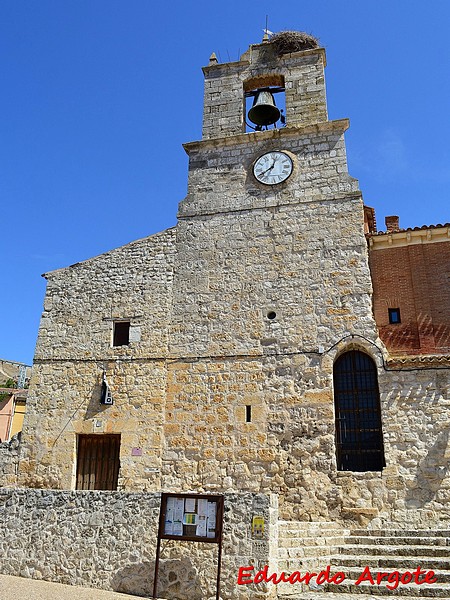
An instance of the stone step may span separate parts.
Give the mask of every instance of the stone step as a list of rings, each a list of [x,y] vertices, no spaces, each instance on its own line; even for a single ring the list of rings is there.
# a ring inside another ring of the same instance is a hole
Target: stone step
[[[434,558],[427,557],[395,556],[371,556],[367,555],[362,557],[339,555],[337,556],[331,556],[329,564],[333,566],[340,565],[345,569],[351,567],[363,568],[367,566],[382,569],[386,569],[409,570],[414,567],[415,569],[419,563],[421,567],[428,570],[444,570],[450,568],[450,561],[448,557]]]
[[[342,592],[334,593],[330,591],[325,593],[308,591],[294,591],[285,594],[284,591],[277,596],[278,600],[355,600],[355,594]],[[369,594],[362,592],[358,593],[358,600],[377,600],[377,595]],[[418,596],[403,595],[401,600],[418,600]]]
[[[407,571],[414,572],[419,565],[411,562],[408,567],[399,569],[396,565],[389,564],[389,566],[381,567],[374,567],[370,565],[359,566],[353,565],[349,567],[341,564],[332,564],[331,573],[343,572],[348,580],[354,582],[361,576],[366,566],[369,566],[373,577],[376,577],[376,573],[381,572],[386,572],[390,573],[397,570],[402,574]],[[425,566],[421,560],[420,562],[420,567],[426,571],[432,570],[435,574],[437,581],[435,585],[444,584],[442,583],[450,584],[450,570],[440,570],[436,567],[434,568]],[[450,566],[447,560],[446,567]]]
[[[361,600],[368,598],[375,600],[391,596],[400,597],[404,600],[416,600],[419,598],[450,598],[450,584],[439,584],[441,583],[419,585],[415,584],[401,584],[395,589],[388,589],[385,584],[374,585],[363,583],[357,586],[350,582],[337,585],[333,584],[325,584],[321,586],[314,586],[314,579],[310,588],[304,584],[285,584],[277,586],[278,595],[277,596],[278,600],[286,600],[290,599],[295,600],[329,600],[333,599],[340,600],[351,600],[356,596]]]
[[[314,547],[307,547],[279,548],[278,557],[280,561],[289,561],[288,567],[283,563],[283,569],[299,569],[295,565],[296,561],[308,559],[318,559],[323,564],[344,564],[350,566],[357,566],[364,565],[386,567],[391,565],[403,568],[425,564],[430,568],[434,566],[442,568],[450,564],[450,554],[447,548],[427,548],[426,552],[422,551],[424,547],[407,547],[395,548],[391,547],[386,552],[386,548],[380,547],[365,548],[361,546],[355,546],[352,553],[348,551],[349,546],[342,547],[338,546],[318,546]]]
[[[417,537],[383,536],[381,539],[373,536],[356,536],[352,535],[345,538],[345,543],[348,544],[381,545],[389,545],[393,546],[398,545],[420,545],[447,546],[449,545],[449,540],[445,537]]]
[[[336,537],[330,537],[303,537],[279,538],[278,546],[284,548],[291,548],[296,547],[300,548],[308,546],[311,547],[317,546],[332,545],[344,545],[346,538],[342,536]]]
[[[301,572],[322,570],[325,567],[330,563],[329,556],[322,552],[320,555],[290,557],[284,558],[280,557],[278,561],[277,572],[279,573],[284,572],[288,574],[292,573],[294,571],[301,571]]]
[[[305,584],[296,584],[280,583],[277,587],[279,600],[319,599],[324,591],[328,600],[334,598],[341,600],[357,595],[359,600],[366,599],[384,598],[388,595],[401,597],[403,600],[434,597],[450,599],[450,530],[412,530],[388,529],[381,531],[372,531],[360,529],[349,532],[338,528],[332,523],[322,529],[319,524],[302,524],[285,522],[279,532],[279,552],[278,573],[284,572],[288,574],[294,571],[307,572],[319,572],[330,565],[332,574],[341,571],[346,575],[346,579],[341,585],[327,584],[317,589],[308,588]],[[395,590],[388,589],[384,580],[379,585],[362,582],[358,587],[353,584],[361,576],[366,566],[370,566],[373,577],[379,572],[414,572],[419,565],[424,571],[434,571],[437,580],[436,584],[399,584]]]
[[[421,598],[437,597],[440,598],[450,598],[450,584],[425,584],[419,585],[415,584],[401,585],[395,589],[388,589],[385,584],[379,585],[374,585],[363,583],[357,586],[344,583],[339,585],[327,584],[323,587],[325,591],[334,593],[339,598],[338,594],[344,593],[355,594],[371,594],[373,600],[375,596],[391,596]]]
[[[279,530],[279,539],[284,539],[297,538],[301,539],[311,537],[332,537],[336,536],[339,537],[350,536],[349,532],[341,529],[336,528],[332,529],[324,530],[315,529],[307,530],[300,530],[293,528],[281,530]]]
[[[353,545],[347,544],[338,548],[338,554],[348,555],[346,556],[355,555],[357,556],[362,555],[387,556],[387,555],[400,556],[423,557],[449,557],[450,555],[449,547],[445,546],[405,546],[383,545],[379,546],[371,545],[369,548],[361,545]]]
[[[397,536],[402,537],[450,537],[450,530],[446,529],[440,530],[425,530],[419,529],[413,530],[391,529],[377,530],[355,529],[350,531],[350,535],[361,536],[388,537],[393,537]]]
[[[297,558],[317,558],[323,562],[327,556],[327,560],[329,560],[331,556],[336,555],[340,546],[317,546],[315,547],[302,547],[282,548],[278,548],[278,559]]]
[[[337,526],[335,522],[321,522],[299,521],[285,521],[279,520],[278,523],[279,530],[294,528],[301,530],[306,530],[311,528],[316,528],[321,530],[330,529],[338,529],[342,531],[341,527]]]

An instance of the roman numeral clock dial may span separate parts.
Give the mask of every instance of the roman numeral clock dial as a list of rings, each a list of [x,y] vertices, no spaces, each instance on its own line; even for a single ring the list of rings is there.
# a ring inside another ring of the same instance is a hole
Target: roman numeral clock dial
[[[286,153],[278,151],[274,151],[262,155],[256,160],[253,166],[253,173],[256,179],[260,182],[267,185],[275,185],[284,182],[292,174],[293,168],[292,159]]]

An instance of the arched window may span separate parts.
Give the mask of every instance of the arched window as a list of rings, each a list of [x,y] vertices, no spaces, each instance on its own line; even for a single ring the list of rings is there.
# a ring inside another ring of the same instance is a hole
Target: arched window
[[[334,364],[334,391],[336,426],[337,470],[348,471],[381,471],[385,464],[382,431],[380,404],[376,366],[371,358],[365,353],[358,351],[349,351],[340,356]]]

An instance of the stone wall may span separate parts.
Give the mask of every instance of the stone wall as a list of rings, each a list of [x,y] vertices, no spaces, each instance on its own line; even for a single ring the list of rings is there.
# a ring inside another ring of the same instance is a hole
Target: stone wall
[[[407,524],[413,522],[424,528],[428,523],[450,522],[450,474],[447,467],[450,456],[450,380],[447,369],[419,367],[402,369],[383,364],[380,353],[370,344],[356,337],[341,341],[331,352],[326,347],[323,354],[295,355],[174,361],[167,364],[118,364],[113,382],[123,369],[121,381],[136,380],[135,387],[117,388],[113,407],[100,406],[97,397],[76,412],[67,410],[65,395],[70,398],[70,380],[66,385],[52,369],[42,374],[42,407],[48,406],[53,420],[46,419],[37,412],[29,416],[39,433],[39,444],[33,445],[33,455],[27,449],[21,464],[21,483],[35,487],[56,486],[73,490],[77,432],[122,433],[119,486],[122,490],[223,492],[235,490],[279,494],[281,517],[309,521],[334,520],[350,527],[370,522]],[[378,366],[386,465],[383,472],[354,473],[336,471],[335,424],[332,377],[334,360],[342,351],[358,348],[370,354]],[[67,365],[63,372],[82,374],[76,393],[87,396],[93,375],[92,366],[81,371]],[[10,461],[15,452],[2,450],[10,462],[3,462],[3,469],[10,469],[5,485],[14,484],[16,463]],[[251,423],[246,420],[246,406],[251,406]],[[133,447],[142,448],[142,455],[133,456]],[[158,373],[164,373],[162,387],[157,384]],[[59,385],[64,393],[50,394]]]
[[[387,522],[391,520],[406,525],[413,523],[425,529],[428,525],[450,523],[450,371],[448,367],[439,367],[439,360],[429,363],[417,361],[418,368],[414,369],[414,361],[403,365],[387,364],[387,369],[380,370],[379,382],[382,401],[383,430],[387,465],[381,480],[383,491],[374,492],[372,502],[374,506],[383,503],[383,508],[380,512]]]
[[[48,580],[68,584],[106,589],[147,597],[152,593],[160,499],[159,494],[143,494],[112,492],[65,492],[50,490],[0,489],[0,552],[2,556],[1,573]],[[236,585],[239,566],[274,564],[274,548],[269,547],[269,536],[276,541],[275,528],[277,517],[276,499],[260,494],[226,494],[225,502],[221,589],[221,597],[227,600],[255,600],[270,597],[275,591],[273,586],[268,595],[265,590]],[[158,585],[158,597],[174,600],[204,600],[215,596],[218,548],[216,544],[208,544],[163,540]],[[253,515],[264,515],[266,526],[264,539],[252,540],[251,525]]]
[[[158,357],[166,352],[169,317],[171,310],[171,290],[173,275],[173,260],[176,229],[173,228],[129,244],[88,260],[45,274],[48,282],[34,360],[45,364],[49,360],[92,361],[123,360]],[[112,333],[114,320],[129,319],[131,327],[129,345],[112,347]]]
[[[363,339],[356,336],[341,342],[332,350],[320,355],[274,356],[195,362],[171,365],[168,375],[168,400],[164,431],[166,449],[162,466],[162,479],[172,488],[219,490],[235,489],[278,493],[280,497],[280,515],[285,519],[311,521],[332,520],[348,527],[389,525],[393,521],[401,527],[413,523],[422,528],[429,524],[450,523],[450,473],[447,466],[450,455],[450,380],[447,369],[395,369],[383,363],[380,353]],[[358,349],[371,355],[378,367],[386,466],[382,472],[359,473],[338,471],[336,466],[335,423],[332,376],[334,360],[342,351]],[[246,422],[246,405],[252,406],[252,422]],[[169,393],[172,386],[176,391],[177,399]]]
[[[20,433],[12,438],[9,442],[0,443],[0,487],[4,487],[15,486],[17,483],[17,477],[19,465],[20,449]]]
[[[61,489],[75,489],[77,445],[77,436],[81,434],[121,434],[121,452],[120,489],[141,491],[156,491],[162,488],[160,477],[164,396],[166,384],[166,368],[164,360],[130,361],[122,360],[114,361],[110,360],[84,361],[75,359],[71,360],[54,361],[50,364],[36,362],[34,367],[32,392],[28,406],[23,434],[23,453],[20,465],[20,485],[28,487],[47,487]],[[114,402],[113,406],[100,404],[102,368],[107,369],[108,379]],[[139,456],[133,456],[133,448],[139,448]]]
[[[160,491],[161,436],[165,390],[165,360],[167,356],[168,326],[170,319],[175,229],[170,229],[81,263],[47,274],[48,284],[40,326],[23,434],[24,451],[21,463],[21,486],[74,489],[77,434],[107,433],[122,434],[121,485],[127,489]],[[131,325],[129,345],[112,347],[113,322],[117,319],[128,319]],[[110,406],[100,404],[101,384],[104,370],[113,396],[114,404]],[[132,457],[132,448],[140,448],[142,456]]]

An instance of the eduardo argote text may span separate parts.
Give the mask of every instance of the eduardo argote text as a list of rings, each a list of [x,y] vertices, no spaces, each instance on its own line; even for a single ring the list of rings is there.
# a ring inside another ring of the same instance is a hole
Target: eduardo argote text
[[[331,573],[331,566],[329,565],[323,570],[319,572],[307,572],[302,575],[300,571],[295,571],[289,574],[283,572],[279,575],[276,573],[269,574],[269,568],[266,564],[262,569],[258,570],[253,566],[240,567],[238,573],[238,578],[237,583],[240,585],[246,585],[264,583],[269,583],[278,584],[282,582],[291,584],[300,583],[321,585],[326,583],[339,585],[346,580],[346,576],[343,572]],[[388,589],[393,590],[402,584],[414,584],[418,585],[427,584],[432,584],[437,582],[434,571],[430,570],[426,571],[419,566],[411,571],[372,572],[369,566],[366,566],[354,583],[356,585],[366,582],[372,585],[385,585]]]

